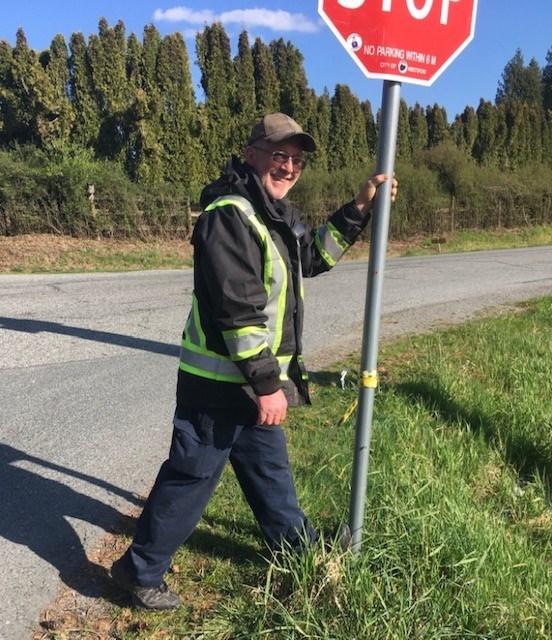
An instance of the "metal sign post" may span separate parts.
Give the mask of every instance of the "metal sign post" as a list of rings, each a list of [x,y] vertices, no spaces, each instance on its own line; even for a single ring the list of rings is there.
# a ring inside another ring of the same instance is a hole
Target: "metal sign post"
[[[360,551],[363,526],[374,398],[378,380],[377,361],[384,271],[391,200],[392,179],[394,167],[400,104],[400,87],[402,81],[428,86],[445,70],[474,37],[476,13],[478,0],[318,0],[319,13],[357,65],[370,78],[380,78],[384,80],[377,166],[377,173],[387,173],[390,179],[379,188],[372,220],[372,229],[361,365],[349,525],[352,537],[352,551],[356,554]]]
[[[401,82],[384,81],[383,89],[380,132],[376,173],[386,173],[390,179],[379,188],[372,217],[370,252],[361,361],[361,374],[359,390],[349,523],[352,537],[351,550],[356,554],[360,551],[362,538],[365,505],[374,401],[378,378],[377,363],[382,301],[383,283],[390,213],[392,180],[394,169],[400,102],[400,94]]]

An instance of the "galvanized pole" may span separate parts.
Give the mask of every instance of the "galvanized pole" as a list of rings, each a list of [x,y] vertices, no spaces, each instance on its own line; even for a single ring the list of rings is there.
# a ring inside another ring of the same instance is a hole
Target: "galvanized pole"
[[[358,403],[349,524],[352,538],[351,549],[354,554],[358,554],[361,547],[365,505],[374,401],[378,381],[377,362],[384,272],[391,202],[391,179],[393,175],[395,158],[400,101],[401,82],[384,81],[383,90],[377,165],[376,172],[389,174],[389,180],[379,188],[372,219],[370,252],[364,324]]]

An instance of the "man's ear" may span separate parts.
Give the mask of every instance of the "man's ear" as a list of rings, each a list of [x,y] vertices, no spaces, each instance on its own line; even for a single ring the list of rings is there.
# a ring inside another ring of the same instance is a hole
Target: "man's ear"
[[[245,161],[249,164],[252,165],[254,164],[256,151],[254,147],[248,145],[248,146],[245,147],[244,154]]]

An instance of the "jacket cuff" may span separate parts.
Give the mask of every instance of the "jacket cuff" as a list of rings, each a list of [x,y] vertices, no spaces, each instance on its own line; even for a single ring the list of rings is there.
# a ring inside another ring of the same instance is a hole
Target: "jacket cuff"
[[[252,381],[251,386],[256,396],[270,395],[276,392],[281,389],[281,383],[279,378],[269,378],[253,383]]]
[[[268,347],[259,354],[250,358],[234,363],[239,367],[240,371],[254,391],[255,395],[269,395],[281,389],[280,372],[279,362]]]
[[[357,207],[354,200],[344,205],[329,218],[332,223],[347,240],[350,244],[354,244],[358,236],[366,227],[371,217],[371,212],[364,214]]]

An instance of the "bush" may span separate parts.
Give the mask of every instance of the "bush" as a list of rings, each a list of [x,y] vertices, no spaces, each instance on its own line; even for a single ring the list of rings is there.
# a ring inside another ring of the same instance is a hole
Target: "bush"
[[[118,163],[94,159],[92,151],[75,149],[53,158],[32,147],[23,147],[10,152],[0,151],[0,172],[4,178],[0,186],[0,229],[3,235],[30,233],[56,233],[77,236],[136,236],[159,235],[177,230],[182,233],[187,233],[190,223],[188,199],[172,185],[162,184],[152,188],[132,182]]]
[[[46,232],[82,236],[132,236],[136,237],[188,235],[191,225],[189,194],[184,186],[166,183],[152,185],[131,181],[119,163],[95,159],[90,150],[70,149],[63,154],[52,156],[30,145],[0,152],[0,232],[5,235]],[[422,234],[432,235],[459,230],[524,227],[552,224],[552,168],[541,165],[523,167],[515,171],[477,165],[463,152],[450,144],[442,144],[416,155],[412,163],[398,160],[396,170],[400,183],[400,192],[390,218],[390,238],[401,239]],[[322,225],[330,213],[354,198],[360,186],[376,164],[374,159],[366,165],[331,172],[309,167],[290,194],[291,200],[304,214],[305,221],[314,226]],[[94,186],[93,200],[88,190],[89,184]]]
[[[403,239],[413,235],[441,233],[445,230],[446,218],[448,214],[447,199],[439,187],[437,175],[424,165],[416,166],[408,164],[397,163],[396,174],[399,180],[399,196],[392,210],[390,220],[390,237],[394,239]]]

